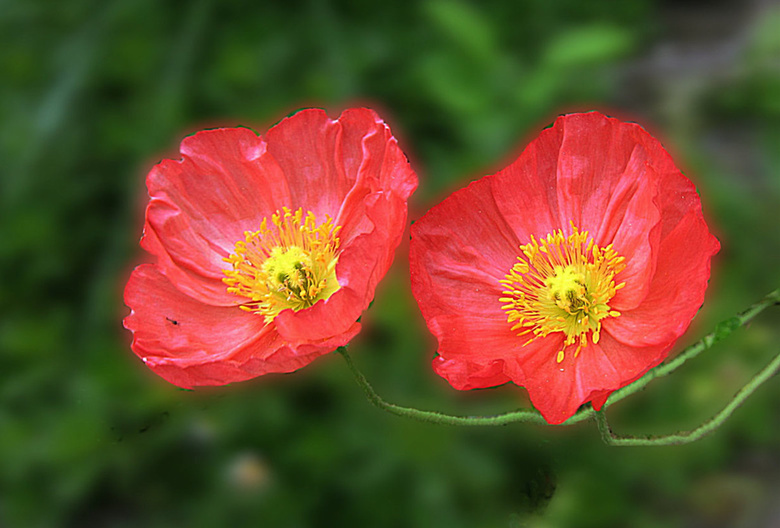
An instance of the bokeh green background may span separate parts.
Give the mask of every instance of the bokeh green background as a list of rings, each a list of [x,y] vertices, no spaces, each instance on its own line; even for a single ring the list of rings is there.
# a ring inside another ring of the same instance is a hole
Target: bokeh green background
[[[708,219],[722,242],[705,307],[679,346],[694,341],[715,324],[780,285],[780,10],[766,2],[555,1],[282,2],[115,0],[5,1],[0,9],[0,527],[327,526],[426,527],[765,527],[780,526],[780,381],[772,379],[716,433],[689,447],[611,448],[602,445],[592,422],[562,429],[515,424],[497,428],[457,428],[406,421],[369,406],[338,355],[326,356],[299,372],[211,390],[181,391],[152,375],[130,351],[120,292],[133,265],[138,262],[145,173],[162,157],[175,156],[180,138],[206,126],[250,125],[260,132],[296,108],[319,105],[335,115],[357,103],[374,107],[389,122],[421,179],[411,204],[412,221],[453,189],[500,168],[560,112],[596,109],[638,121],[658,135],[699,188]],[[429,370],[435,347],[408,292],[407,247],[402,246],[350,350],[379,393],[392,402],[460,414],[499,413],[528,403],[517,387],[459,394]],[[615,428],[624,433],[661,433],[691,428],[719,409],[778,349],[780,313],[770,310],[751,325],[674,374],[610,409]]]

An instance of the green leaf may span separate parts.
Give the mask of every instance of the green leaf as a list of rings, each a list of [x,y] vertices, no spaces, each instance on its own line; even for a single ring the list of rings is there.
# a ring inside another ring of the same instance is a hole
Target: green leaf
[[[626,55],[633,48],[633,38],[627,30],[612,26],[598,24],[586,26],[562,33],[552,40],[546,51],[543,63],[555,68],[566,68],[591,65],[610,61]]]

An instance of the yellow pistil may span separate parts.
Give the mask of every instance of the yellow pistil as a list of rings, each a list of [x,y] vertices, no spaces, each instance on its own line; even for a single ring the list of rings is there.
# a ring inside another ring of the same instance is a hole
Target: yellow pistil
[[[588,343],[588,337],[594,344],[599,342],[602,319],[609,317],[618,317],[621,313],[610,309],[609,303],[616,291],[625,286],[624,282],[615,285],[615,276],[625,268],[624,258],[615,251],[611,244],[603,248],[598,247],[586,231],[581,232],[572,224],[573,233],[567,237],[560,229],[539,240],[531,236],[531,242],[519,247],[522,254],[501,283],[506,289],[500,299],[512,331],[519,331],[518,336],[530,335],[526,343],[555,332],[562,332],[565,336],[563,348],[556,355],[556,362],[563,362],[565,347],[576,343],[575,358]]]
[[[297,311],[311,306],[320,300],[329,298],[339,287],[335,270],[338,257],[340,225],[334,227],[330,218],[318,226],[314,213],[309,212],[304,216],[302,208],[293,211],[285,207],[271,216],[271,228],[266,217],[262,220],[259,231],[244,233],[245,240],[236,241],[234,252],[224,260],[232,265],[232,269],[223,270],[228,292],[247,298],[247,302],[240,305],[241,309],[263,315],[266,322],[270,322],[283,310],[289,308]]]

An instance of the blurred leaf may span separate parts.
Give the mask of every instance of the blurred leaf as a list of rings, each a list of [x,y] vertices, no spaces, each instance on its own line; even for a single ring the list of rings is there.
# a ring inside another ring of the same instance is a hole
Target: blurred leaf
[[[492,63],[497,55],[497,48],[491,26],[478,10],[465,2],[457,1],[434,0],[425,3],[424,8],[426,13],[438,30],[448,37],[452,44],[465,52],[470,59]]]
[[[543,60],[545,67],[562,69],[567,68],[591,65],[602,63],[622,57],[631,51],[633,40],[631,33],[626,29],[605,25],[591,25],[559,33],[547,47]]]

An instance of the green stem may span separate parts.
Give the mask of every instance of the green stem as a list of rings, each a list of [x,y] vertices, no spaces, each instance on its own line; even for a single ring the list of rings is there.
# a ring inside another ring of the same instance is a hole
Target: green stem
[[[725,338],[738,328],[742,327],[767,308],[780,303],[780,289],[777,289],[739,314],[718,324],[713,332],[709,333],[696,343],[687,348],[672,360],[652,369],[637,381],[613,393],[599,413],[586,406],[560,425],[571,425],[591,418],[595,416],[605,442],[614,445],[661,445],[691,442],[720,426],[741,403],[780,368],[780,355],[774,360],[741,390],[723,411],[698,428],[688,432],[664,437],[633,438],[615,436],[609,427],[603,409],[642,389],[652,380],[666,375],[674,371],[684,363]],[[503,425],[515,422],[546,424],[544,418],[536,410],[522,410],[491,416],[457,416],[405,407],[390,403],[379,396],[355,365],[345,347],[340,347],[336,350],[343,356],[356,381],[372,404],[393,414],[426,422],[448,425]]]
[[[774,359],[744,386],[722,410],[698,427],[690,431],[662,436],[647,436],[643,437],[615,435],[608,424],[604,410],[596,412],[596,419],[603,439],[608,445],[629,446],[649,446],[678,445],[693,442],[712,432],[723,424],[739,406],[765,382],[780,370],[780,353]]]
[[[395,415],[412,418],[421,421],[432,423],[448,425],[502,425],[514,422],[523,422],[545,424],[546,422],[538,412],[530,410],[522,410],[494,416],[487,416],[471,417],[447,415],[439,412],[426,411],[404,407],[387,402],[376,393],[364,376],[356,367],[345,347],[339,347],[336,351],[343,356],[356,381],[372,404]]]
[[[613,442],[614,436],[611,428],[606,418],[605,409],[602,408],[600,411],[595,411],[595,416],[598,428],[601,435],[602,439],[606,444],[610,445],[614,445]]]

